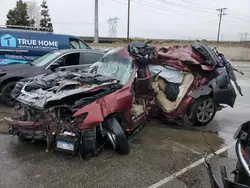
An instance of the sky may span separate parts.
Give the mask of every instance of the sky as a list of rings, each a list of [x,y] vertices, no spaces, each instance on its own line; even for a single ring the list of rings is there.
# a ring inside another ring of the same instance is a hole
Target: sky
[[[241,38],[241,33],[249,33],[248,38],[250,41],[250,0],[166,0],[131,0],[131,6],[130,37],[162,39],[191,39],[189,40],[199,39],[216,40],[218,29],[219,18],[217,9],[222,8],[229,8],[224,12],[227,14],[222,16],[220,40],[230,40],[235,41]],[[47,0],[52,21],[55,33],[59,33],[70,34],[80,36],[94,36],[94,12],[95,0]],[[105,37],[109,36],[109,25],[107,21],[110,18],[118,17],[117,30],[117,37],[126,37],[127,33],[127,6],[128,0],[99,0],[99,37]],[[6,15],[10,9],[14,8],[16,4],[16,0],[0,0],[0,25],[4,25],[6,21]],[[28,0],[35,1],[40,5],[42,0]]]

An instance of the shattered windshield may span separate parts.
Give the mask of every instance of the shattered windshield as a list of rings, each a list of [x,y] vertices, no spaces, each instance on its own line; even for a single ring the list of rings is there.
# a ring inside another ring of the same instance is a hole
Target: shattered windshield
[[[116,51],[109,51],[109,52],[105,54],[101,60],[95,63],[91,66],[90,72],[93,73],[103,75],[109,77],[114,78],[120,81],[121,84],[124,85],[128,82],[131,75],[133,71],[133,67],[132,60],[126,57],[125,57]]]

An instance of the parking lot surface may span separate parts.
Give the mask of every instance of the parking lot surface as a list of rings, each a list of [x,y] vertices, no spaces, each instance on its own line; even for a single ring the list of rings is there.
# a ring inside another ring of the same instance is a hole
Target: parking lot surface
[[[238,67],[242,69],[245,74],[244,76],[238,76],[238,82],[242,89],[244,96],[238,95],[234,109],[228,107],[217,113],[215,118],[210,124],[205,127],[193,127],[187,124],[179,125],[168,125],[156,119],[151,121],[134,137],[130,141],[131,151],[128,155],[122,156],[116,153],[108,146],[99,156],[83,161],[78,157],[73,157],[67,154],[50,151],[46,153],[45,143],[41,142],[32,143],[28,142],[21,142],[15,137],[4,134],[0,134],[0,188],[32,188],[79,187],[148,187],[164,179],[185,168],[203,157],[204,152],[210,153],[233,143],[233,135],[240,124],[250,119],[249,113],[250,107],[250,102],[248,99],[250,92],[250,62],[234,62]],[[206,188],[210,187],[209,180],[206,169],[203,163],[164,183],[159,187],[193,187],[201,187]],[[219,164],[226,165],[229,177],[229,173],[235,168],[236,160],[233,147],[220,155],[212,158],[210,162],[217,178],[220,180]],[[2,118],[11,114],[13,110],[1,104],[0,128],[0,132],[4,132],[5,127]]]

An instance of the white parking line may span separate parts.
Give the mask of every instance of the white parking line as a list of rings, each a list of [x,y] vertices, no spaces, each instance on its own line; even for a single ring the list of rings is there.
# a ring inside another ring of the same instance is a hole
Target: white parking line
[[[0,139],[3,139],[11,136],[8,135],[4,135],[2,136],[1,134]]]
[[[194,153],[195,154],[200,155],[202,154],[188,147],[177,142],[172,141],[174,142],[172,143],[176,143],[175,144],[180,146],[181,147],[186,149]]]
[[[204,162],[204,158],[201,158],[201,159],[184,168],[169,176],[150,186],[147,188],[156,188],[161,186],[167,183],[177,177],[183,174],[189,170],[192,169],[201,164]],[[234,146],[236,142],[233,142],[233,143],[220,149],[214,153],[218,155],[224,152]],[[215,155],[213,154],[211,154],[207,156],[207,159],[209,159],[213,157]]]

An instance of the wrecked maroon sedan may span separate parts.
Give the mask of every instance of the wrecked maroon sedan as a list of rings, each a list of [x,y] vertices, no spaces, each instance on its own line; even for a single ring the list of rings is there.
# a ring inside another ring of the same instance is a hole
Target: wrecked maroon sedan
[[[101,60],[92,65],[89,70],[63,71],[46,74],[18,82],[11,95],[20,103],[21,113],[19,117],[6,118],[9,128],[9,132],[22,138],[47,140],[48,149],[51,147],[63,151],[77,153],[84,157],[96,155],[106,143],[110,142],[115,150],[122,154],[127,154],[130,150],[128,142],[128,138],[140,129],[150,117],[158,117],[170,121],[189,120],[195,125],[206,125],[213,119],[217,111],[228,105],[233,107],[236,97],[236,93],[232,84],[232,79],[241,95],[241,90],[237,83],[233,70],[238,71],[225,56],[199,41],[195,41],[190,46],[177,46],[166,48],[149,47],[147,43],[133,42],[126,48],[116,48],[106,53]]]

